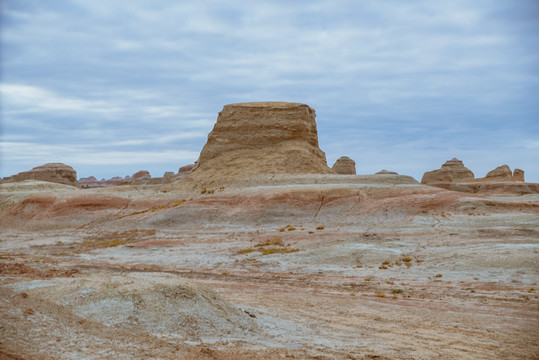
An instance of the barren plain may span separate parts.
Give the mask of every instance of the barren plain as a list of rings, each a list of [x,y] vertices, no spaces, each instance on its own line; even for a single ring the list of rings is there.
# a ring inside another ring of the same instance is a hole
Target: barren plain
[[[539,359],[539,195],[473,195],[422,185],[410,177],[395,175],[348,176],[340,175],[272,176],[229,187],[203,189],[175,184],[127,186],[81,190],[71,186],[35,181],[0,184],[0,359]]]

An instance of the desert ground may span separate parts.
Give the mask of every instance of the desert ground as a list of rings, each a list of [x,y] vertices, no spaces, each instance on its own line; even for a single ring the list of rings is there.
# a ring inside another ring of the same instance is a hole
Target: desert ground
[[[539,359],[539,195],[468,194],[422,185],[407,176],[391,175],[351,176],[339,175],[279,177],[211,189],[170,185],[136,185],[88,189],[37,181],[0,184],[0,359]]]

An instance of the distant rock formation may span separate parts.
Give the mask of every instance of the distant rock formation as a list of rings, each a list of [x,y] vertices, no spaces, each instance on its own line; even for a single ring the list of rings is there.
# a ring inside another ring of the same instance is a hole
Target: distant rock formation
[[[474,178],[473,173],[464,167],[460,161],[456,159],[452,159],[444,164],[441,169],[425,173],[421,183],[455,191],[473,193],[504,194],[521,195],[539,193],[539,184],[524,182],[524,171],[516,168],[513,173],[508,165],[502,165],[488,172],[486,176],[482,178]],[[471,173],[471,177],[466,175]]]
[[[474,176],[473,172],[466,168],[463,164],[463,162],[455,158],[447,161],[442,165],[440,169],[427,172],[423,175],[421,182],[423,184],[428,184],[450,182],[448,183],[460,181],[466,179],[473,179]]]
[[[177,178],[177,175],[174,174],[174,172],[165,172],[162,178],[162,183],[170,183],[174,182]]]
[[[44,181],[68,185],[74,186],[78,186],[76,171],[71,167],[62,163],[48,163],[24,172],[2,179],[0,182],[17,182],[27,180],[35,180]]]
[[[82,188],[90,188],[107,187],[128,184],[130,180],[130,176],[126,176],[125,178],[119,177],[114,177],[108,180],[103,178],[102,180],[98,180],[93,176],[85,178],[80,178],[78,181]]]
[[[338,174],[343,174],[356,175],[355,161],[346,156],[341,156],[335,163],[332,167],[332,170],[336,172]]]
[[[150,182],[151,178],[151,176],[149,172],[145,170],[141,170],[132,175],[130,182],[132,184],[146,184]]]
[[[193,170],[195,166],[195,164],[188,164],[190,165],[186,165],[179,168],[178,172],[178,176],[182,177],[190,174]]]
[[[225,105],[219,115],[216,123],[207,140],[193,171],[187,178],[194,182],[215,184],[258,175],[293,174],[330,174],[334,172],[327,166],[324,152],[319,148],[314,109],[304,104],[280,102],[261,102],[257,103],[244,103]]]
[[[382,170],[378,172],[377,171],[376,175],[398,175],[398,173],[396,172],[386,170]]]
[[[524,172],[523,170],[519,169],[515,169],[513,173],[513,181],[520,181],[524,182],[525,181]]]
[[[515,169],[513,173],[508,165],[507,165],[502,165],[487,173],[486,177],[481,179],[476,180],[491,181],[524,181],[524,171],[519,169]]]

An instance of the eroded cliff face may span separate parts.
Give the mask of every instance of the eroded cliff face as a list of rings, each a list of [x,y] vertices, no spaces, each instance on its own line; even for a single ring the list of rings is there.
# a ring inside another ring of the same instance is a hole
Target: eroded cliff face
[[[327,166],[325,154],[319,147],[317,129],[315,119],[315,111],[306,104],[279,102],[261,102],[259,103],[244,103],[225,105],[223,109],[219,114],[217,121],[212,131],[208,136],[208,140],[201,152],[193,172],[189,177],[200,180],[219,179],[225,182],[234,178],[243,178],[255,175],[292,174],[328,174],[334,172]]]

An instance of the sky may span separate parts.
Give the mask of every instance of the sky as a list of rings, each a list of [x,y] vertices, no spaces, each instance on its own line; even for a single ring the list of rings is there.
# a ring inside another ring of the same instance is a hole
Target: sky
[[[305,103],[316,110],[320,148],[325,152],[329,167],[342,155],[355,159],[358,174],[371,174],[386,168],[420,180],[424,172],[438,168],[447,160],[457,156],[479,178],[502,163],[526,171],[526,181],[539,182],[539,0],[276,0],[272,1],[164,0],[1,0],[1,69],[0,178],[49,162],[61,162],[73,167],[80,177],[94,176],[98,179],[130,175],[144,168],[155,178],[196,160],[224,104],[257,101],[285,101]]]

